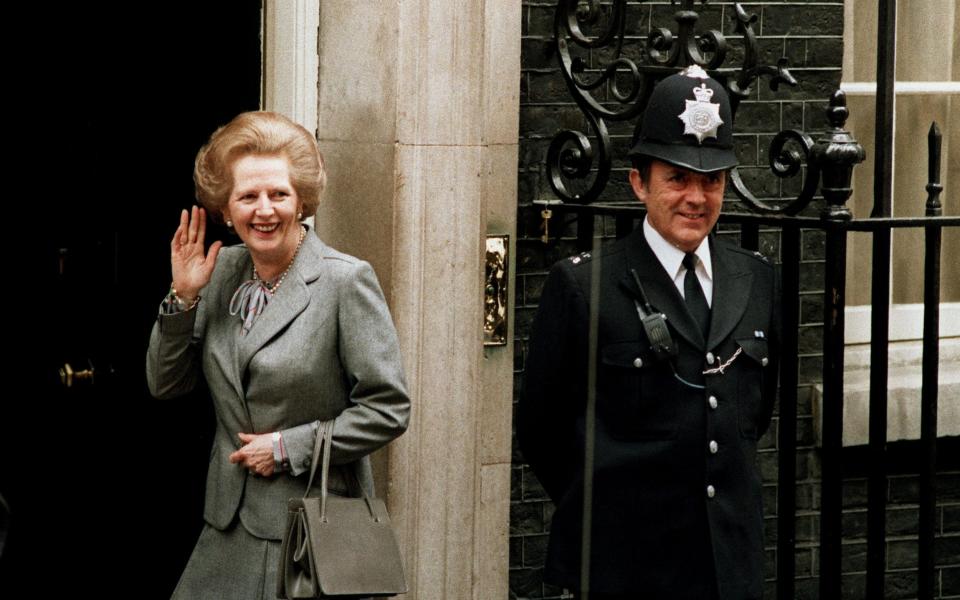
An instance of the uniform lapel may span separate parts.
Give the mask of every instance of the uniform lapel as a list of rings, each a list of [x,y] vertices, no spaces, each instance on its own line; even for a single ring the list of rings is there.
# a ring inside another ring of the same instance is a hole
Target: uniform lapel
[[[749,270],[741,270],[731,263],[723,248],[717,246],[711,236],[711,253],[713,264],[713,280],[714,284],[710,326],[707,348],[716,348],[730,333],[739,321],[746,309],[751,290],[753,275]]]
[[[696,348],[705,349],[705,341],[699,328],[688,311],[682,297],[668,274],[646,241],[641,225],[633,231],[628,239],[627,262],[627,271],[621,280],[621,286],[637,299],[641,298],[630,269],[635,269],[648,299],[652,306],[667,316],[667,322],[684,338]]]
[[[313,232],[308,230],[303,243],[291,268],[285,277],[280,289],[276,295],[271,298],[267,306],[246,335],[240,335],[237,348],[238,381],[242,381],[242,377],[254,355],[280,332],[306,308],[310,300],[307,284],[319,277],[323,244]]]

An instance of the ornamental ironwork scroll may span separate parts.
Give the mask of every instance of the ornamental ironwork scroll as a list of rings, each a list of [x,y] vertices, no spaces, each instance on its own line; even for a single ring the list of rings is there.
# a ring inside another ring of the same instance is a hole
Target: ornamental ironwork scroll
[[[628,53],[626,45],[627,0],[614,0],[610,5],[596,0],[559,0],[555,14],[554,31],[561,71],[571,96],[584,116],[590,135],[573,129],[562,130],[554,136],[548,148],[546,168],[551,189],[562,202],[568,204],[588,204],[596,201],[608,183],[611,170],[612,145],[607,123],[635,120],[643,111],[654,85],[661,79],[691,65],[699,65],[728,90],[734,119],[741,101],[750,95],[754,84],[765,77],[771,90],[776,91],[781,83],[793,86],[798,83],[787,68],[787,58],[780,58],[775,65],[761,65],[753,26],[758,20],[738,3],[733,6],[733,24],[743,46],[743,59],[738,66],[725,65],[730,45],[721,31],[711,30],[698,33],[696,27],[700,15],[694,9],[696,0],[674,0],[677,33],[665,28],[654,28],[639,45],[639,51]],[[813,199],[819,180],[819,169],[810,158],[815,142],[801,131],[783,130],[773,138],[768,152],[770,168],[779,179],[801,176],[803,164],[807,165],[799,195],[776,206],[767,204],[752,193],[736,168],[731,171],[731,186],[738,197],[755,212],[796,215]],[[590,54],[595,63],[591,69],[583,56],[575,55],[576,51]],[[608,92],[606,99],[598,98],[603,91]],[[592,36],[586,32],[592,29],[598,30]]]

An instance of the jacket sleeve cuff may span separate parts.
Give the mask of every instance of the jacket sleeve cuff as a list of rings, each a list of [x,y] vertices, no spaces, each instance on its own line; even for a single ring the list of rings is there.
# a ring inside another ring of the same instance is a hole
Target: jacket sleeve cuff
[[[289,462],[289,472],[296,477],[310,470],[315,442],[319,421],[309,423],[282,430],[281,435],[283,446]]]
[[[160,332],[167,334],[187,334],[193,332],[198,311],[195,308],[190,310],[168,314],[160,313],[157,320]]]

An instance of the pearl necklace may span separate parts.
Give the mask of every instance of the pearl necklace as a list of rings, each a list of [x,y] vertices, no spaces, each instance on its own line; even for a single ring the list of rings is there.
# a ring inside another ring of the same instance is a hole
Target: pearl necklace
[[[295,261],[306,235],[306,229],[301,225],[300,237],[294,254],[287,267],[274,283],[267,282],[261,279],[254,266],[252,279],[246,281],[239,286],[231,299],[229,307],[229,313],[234,316],[239,314],[242,321],[242,327],[241,331],[244,335],[249,332],[257,318],[264,310],[270,298],[277,293],[281,284]]]
[[[256,271],[256,266],[253,270],[253,278],[258,281],[262,281],[264,287],[271,295],[275,295],[279,289],[282,282],[292,266],[299,252],[299,250],[305,238],[306,229],[301,225],[299,240],[293,256],[287,266],[285,270],[281,273],[279,277],[272,281],[263,280]]]

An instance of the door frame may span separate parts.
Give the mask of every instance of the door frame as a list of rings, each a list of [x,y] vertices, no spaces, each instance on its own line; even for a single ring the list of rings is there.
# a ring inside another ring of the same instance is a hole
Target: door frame
[[[290,1],[264,0],[262,11],[262,74],[261,105],[264,109],[284,114],[316,134],[318,121],[318,108],[319,57],[318,51],[320,16],[320,0],[296,0]]]

